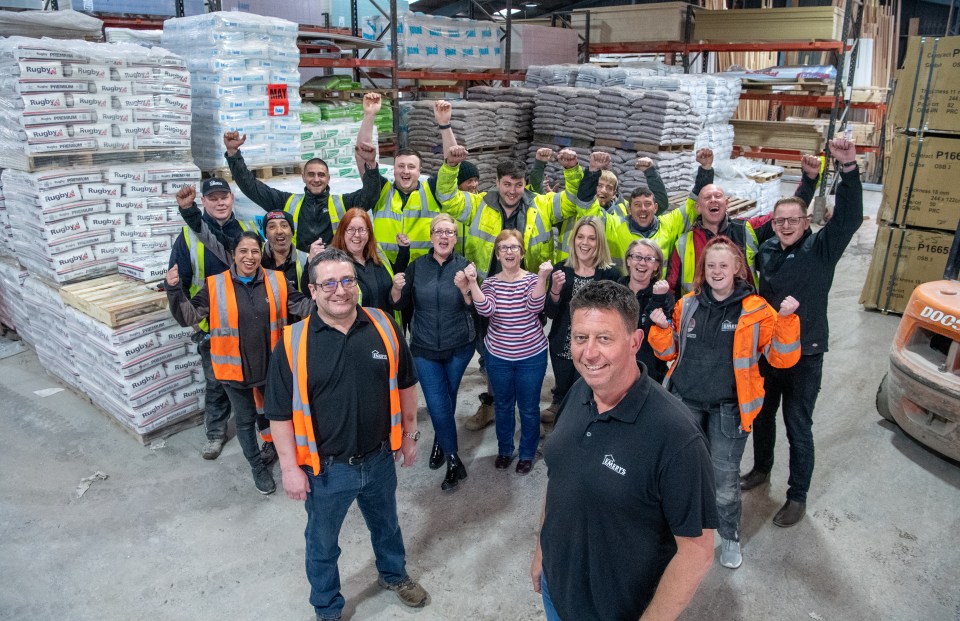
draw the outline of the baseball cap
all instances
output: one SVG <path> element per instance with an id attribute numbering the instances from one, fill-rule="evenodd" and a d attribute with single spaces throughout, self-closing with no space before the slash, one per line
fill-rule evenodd
<path id="1" fill-rule="evenodd" d="M 224 179 L 217 177 L 211 177 L 203 182 L 201 192 L 202 196 L 208 196 L 213 193 L 218 192 L 223 192 L 232 193 L 230 186 Z"/>

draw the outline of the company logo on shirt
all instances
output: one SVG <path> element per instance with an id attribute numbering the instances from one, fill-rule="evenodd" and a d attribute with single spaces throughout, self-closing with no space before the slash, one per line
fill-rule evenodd
<path id="1" fill-rule="evenodd" d="M 689 321 L 687 328 L 687 338 L 695 339 L 696 335 L 694 331 L 696 327 L 696 321 L 692 317 Z"/>
<path id="2" fill-rule="evenodd" d="M 377 360 L 384 360 L 384 361 L 388 360 L 388 356 L 385 354 L 380 353 L 378 350 L 374 350 L 370 353 L 372 353 L 372 359 Z"/>
<path id="3" fill-rule="evenodd" d="M 609 454 L 606 454 L 602 462 L 602 465 L 605 466 L 621 476 L 626 476 L 626 469 L 616 464 L 613 456 Z"/>
<path id="4" fill-rule="evenodd" d="M 736 323 L 725 319 L 721 325 L 721 332 L 736 331 Z"/>

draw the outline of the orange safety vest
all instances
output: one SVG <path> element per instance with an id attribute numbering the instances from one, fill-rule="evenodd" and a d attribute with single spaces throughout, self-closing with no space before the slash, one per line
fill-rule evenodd
<path id="1" fill-rule="evenodd" d="M 741 428 L 746 432 L 751 431 L 753 421 L 759 413 L 764 399 L 764 381 L 760 373 L 758 363 L 761 354 L 765 356 L 771 366 L 779 368 L 790 368 L 798 362 L 801 356 L 799 319 L 796 314 L 781 316 L 759 295 L 750 295 L 742 300 L 742 309 L 734 335 L 733 350 L 733 366 L 741 419 Z M 676 304 L 673 315 L 673 325 L 669 328 L 661 328 L 655 325 L 651 326 L 648 339 L 655 355 L 662 360 L 675 360 L 664 381 L 664 386 L 669 388 L 670 375 L 681 361 L 686 342 L 687 328 L 699 304 L 694 292 L 686 295 Z"/>
<path id="2" fill-rule="evenodd" d="M 212 367 L 216 378 L 221 381 L 243 381 L 240 347 L 238 312 L 234 286 L 231 270 L 206 278 L 209 295 L 210 350 Z M 277 271 L 262 269 L 270 311 L 269 318 L 270 323 L 271 349 L 279 340 L 283 329 L 287 322 L 287 280 L 282 274 L 278 278 Z"/>
<path id="3" fill-rule="evenodd" d="M 302 321 L 284 328 L 283 334 L 285 350 L 293 379 L 292 404 L 297 463 L 301 466 L 310 466 L 315 476 L 319 475 L 321 471 L 319 451 L 312 421 L 312 413 L 309 401 L 307 366 L 307 343 L 309 316 Z M 400 396 L 398 385 L 399 343 L 393 324 L 386 313 L 379 308 L 362 308 L 373 324 L 384 343 L 388 358 L 390 402 L 390 440 L 391 450 L 395 451 L 400 448 L 402 439 Z"/>

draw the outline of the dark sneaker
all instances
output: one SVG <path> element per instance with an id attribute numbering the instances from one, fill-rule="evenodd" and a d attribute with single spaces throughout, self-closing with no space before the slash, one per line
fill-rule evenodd
<path id="1" fill-rule="evenodd" d="M 408 576 L 403 581 L 393 584 L 389 584 L 384 581 L 382 577 L 378 577 L 378 583 L 381 587 L 389 590 L 395 592 L 402 603 L 407 606 L 417 608 L 425 606 L 428 602 L 428 593 L 418 583 Z"/>
<path id="2" fill-rule="evenodd" d="M 805 516 L 805 503 L 795 501 L 788 499 L 781 509 L 775 515 L 772 522 L 779 527 L 791 527 L 800 521 Z"/>
<path id="3" fill-rule="evenodd" d="M 268 466 L 275 462 L 278 457 L 275 446 L 272 442 L 264 442 L 260 449 L 261 458 L 264 464 Z"/>
<path id="4" fill-rule="evenodd" d="M 756 470 L 752 470 L 748 473 L 740 477 L 740 487 L 742 491 L 748 491 L 757 487 L 765 483 L 769 480 L 770 476 L 769 472 L 764 473 Z"/>
<path id="5" fill-rule="evenodd" d="M 276 489 L 276 485 L 270 469 L 266 467 L 262 467 L 253 471 L 253 475 L 256 488 L 261 494 L 268 495 L 274 493 Z"/>
<path id="6" fill-rule="evenodd" d="M 210 460 L 214 460 L 218 458 L 222 451 L 225 441 L 224 439 L 220 438 L 216 439 L 210 439 L 206 442 L 201 450 L 201 455 L 203 459 Z"/>

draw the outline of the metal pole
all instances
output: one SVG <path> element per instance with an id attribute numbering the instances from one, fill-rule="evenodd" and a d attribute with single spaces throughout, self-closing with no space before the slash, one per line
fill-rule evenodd
<path id="1" fill-rule="evenodd" d="M 505 8 L 506 16 L 506 27 L 504 51 L 504 72 L 509 74 L 511 65 L 511 50 L 512 28 L 512 0 L 506 0 Z"/>
<path id="2" fill-rule="evenodd" d="M 391 88 L 393 115 L 393 131 L 395 135 L 398 133 L 399 113 L 399 103 L 398 54 L 398 39 L 397 35 L 398 17 L 397 3 L 396 0 L 390 0 L 390 28 L 391 58 L 394 65 L 391 72 Z M 355 3 L 357 0 L 351 0 Z"/>

